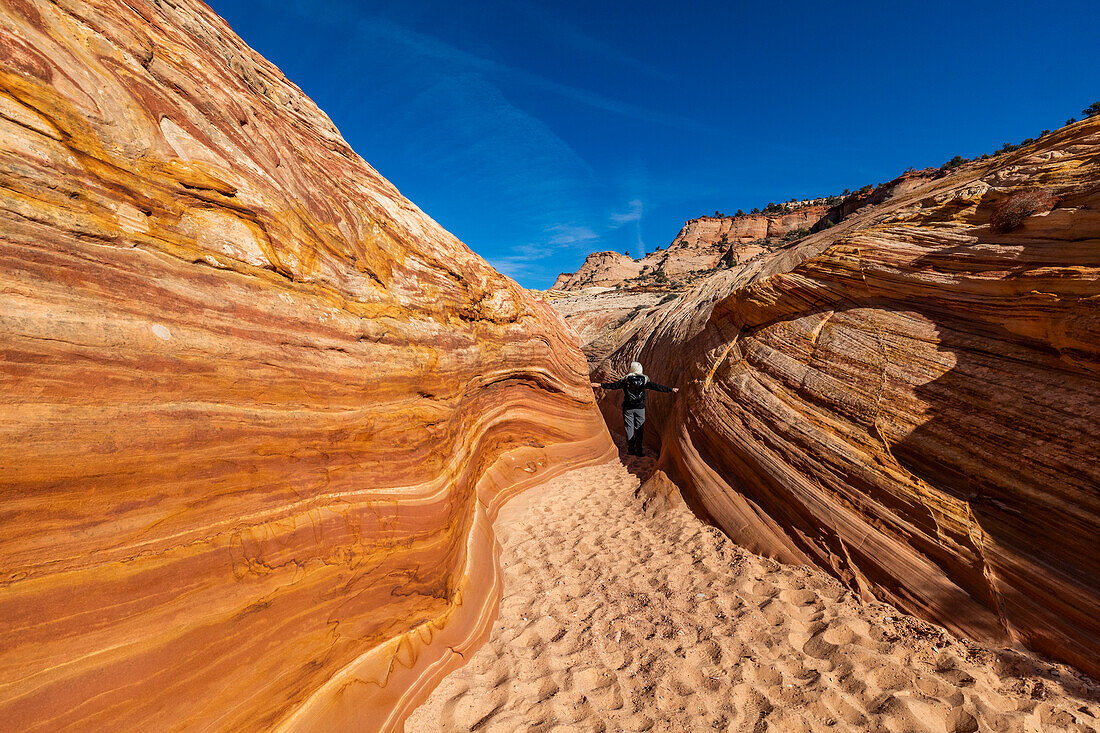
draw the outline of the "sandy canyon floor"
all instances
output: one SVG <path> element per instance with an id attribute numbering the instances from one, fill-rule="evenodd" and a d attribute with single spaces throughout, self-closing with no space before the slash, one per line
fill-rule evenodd
<path id="1" fill-rule="evenodd" d="M 880 603 L 862 603 L 835 580 L 816 569 L 781 565 L 743 550 L 700 521 L 677 500 L 671 505 L 643 494 L 640 479 L 653 469 L 650 458 L 572 471 L 510 502 L 497 520 L 505 578 L 504 600 L 490 639 L 464 666 L 447 677 L 407 722 L 407 731 L 687 731 L 696 730 L 775 731 L 1092 731 L 1100 729 L 1100 686 L 1070 669 L 1006 649 L 994 649 L 954 638 L 942 630 Z"/>

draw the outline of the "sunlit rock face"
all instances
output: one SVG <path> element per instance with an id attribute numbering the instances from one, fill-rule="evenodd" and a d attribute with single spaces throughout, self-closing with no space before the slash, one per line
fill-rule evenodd
<path id="1" fill-rule="evenodd" d="M 0 719 L 5 730 L 368 730 L 391 727 L 489 632 L 500 590 L 491 522 L 502 500 L 565 467 L 605 459 L 613 450 L 587 384 L 586 363 L 554 312 L 490 267 L 403 197 L 349 148 L 323 113 L 205 6 L 192 0 L 34 3 L 13 0 L 0 6 L 0 588 Z"/>
<path id="2" fill-rule="evenodd" d="M 687 221 L 668 249 L 687 248 L 699 248 L 712 246 L 719 242 L 730 243 L 744 243 L 767 237 L 781 237 L 793 231 L 813 226 L 826 212 L 824 205 L 808 205 L 795 208 L 788 212 L 771 214 L 751 214 L 739 216 L 711 217 L 701 217 Z"/>
<path id="3" fill-rule="evenodd" d="M 822 205 L 806 205 L 786 213 L 717 217 L 702 217 L 688 221 L 667 248 L 649 253 L 637 260 L 624 253 L 605 251 L 590 254 L 576 272 L 559 274 L 551 290 L 578 291 L 594 287 L 611 287 L 627 285 L 637 287 L 662 286 L 662 282 L 653 279 L 659 273 L 675 278 L 713 270 L 719 267 L 745 263 L 769 251 L 761 242 L 767 237 L 777 238 L 802 229 L 809 230 L 827 211 Z"/>
<path id="4" fill-rule="evenodd" d="M 825 206 L 813 205 L 798 208 L 786 213 L 717 217 L 702 217 L 687 221 L 668 248 L 648 255 L 654 259 L 654 267 L 672 275 L 676 275 L 713 269 L 721 263 L 727 265 L 744 264 L 769 250 L 759 242 L 766 238 L 777 238 L 800 229 L 810 229 L 825 212 Z"/>
<path id="5" fill-rule="evenodd" d="M 579 345 L 591 363 L 598 363 L 616 349 L 632 334 L 644 329 L 651 320 L 651 311 L 656 308 L 672 307 L 667 303 L 676 301 L 681 295 L 659 292 L 608 291 L 595 294 L 579 294 L 551 301 L 553 306 L 564 316 L 576 335 Z"/>
<path id="6" fill-rule="evenodd" d="M 976 164 L 853 216 L 793 247 L 712 276 L 679 301 L 640 314 L 611 355 L 594 365 L 594 377 L 608 380 L 638 358 L 655 381 L 682 387 L 675 399 L 650 401 L 649 411 L 663 466 L 696 508 L 740 543 L 787 562 L 819 564 L 862 592 L 971 636 L 1006 643 L 1017 642 L 1097 674 L 1100 666 L 1100 313 L 1100 117 L 1062 129 L 1019 151 Z M 1016 229 L 993 231 L 989 217 L 1012 196 L 1042 188 L 1057 202 L 1022 219 Z M 616 424 L 617 392 L 604 397 L 603 408 Z"/>
<path id="7" fill-rule="evenodd" d="M 866 207 L 879 205 L 924 187 L 934 185 L 933 182 L 947 175 L 947 169 L 928 168 L 920 170 L 910 169 L 894 179 L 863 191 L 849 194 L 836 204 L 823 213 L 817 221 L 811 223 L 811 229 L 815 232 L 833 225 Z"/>
<path id="8" fill-rule="evenodd" d="M 628 254 L 608 251 L 589 254 L 582 265 L 575 273 L 561 273 L 553 284 L 553 289 L 568 290 L 579 290 L 591 287 L 609 287 L 639 275 L 642 267 L 643 260 L 635 260 Z"/>

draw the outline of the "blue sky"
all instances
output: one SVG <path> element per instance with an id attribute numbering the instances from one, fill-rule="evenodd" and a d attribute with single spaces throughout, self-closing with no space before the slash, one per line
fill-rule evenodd
<path id="1" fill-rule="evenodd" d="M 207 0 L 248 43 L 275 63 L 328 113 L 350 144 L 408 197 L 482 256 L 527 287 L 547 288 L 558 272 L 575 270 L 588 252 L 611 249 L 638 256 L 669 243 L 687 218 L 830 193 L 890 179 L 909 166 L 938 165 L 957 154 L 970 157 L 1058 126 L 1100 97 L 1100 6 L 1093 0 L 1059 2 L 761 2 L 757 3 L 543 2 L 216 0 Z"/>

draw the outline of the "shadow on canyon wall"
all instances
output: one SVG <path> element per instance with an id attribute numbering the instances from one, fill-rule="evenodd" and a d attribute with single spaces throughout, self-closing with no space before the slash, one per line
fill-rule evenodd
<path id="1" fill-rule="evenodd" d="M 985 589 L 973 584 L 970 591 L 997 615 L 1011 640 L 1073 664 L 1095 676 L 1100 668 L 1100 546 L 1096 541 L 1100 528 L 1100 377 L 1094 356 L 1077 352 L 1072 343 L 1088 341 L 1100 331 L 1100 302 L 1069 297 L 1060 321 L 1055 310 L 1051 331 L 1068 333 L 1064 349 L 1032 334 L 1025 315 L 1012 319 L 1009 328 L 929 310 L 921 311 L 937 325 L 939 350 L 953 354 L 955 365 L 937 378 L 915 388 L 914 393 L 926 406 L 925 421 L 889 448 L 904 469 L 965 504 L 970 514 L 970 537 L 980 560 Z M 1022 263 L 1001 280 L 1023 279 L 1035 267 L 1071 265 L 1062 257 L 1046 257 L 1053 247 L 1041 242 L 1021 244 L 1017 256 Z M 962 252 L 945 250 L 915 262 L 915 268 L 940 266 Z"/>
<path id="2" fill-rule="evenodd" d="M 891 525 L 893 535 L 936 566 L 953 586 L 908 588 L 904 568 L 890 568 L 868 548 L 862 558 L 852 542 L 801 505 L 779 472 L 749 445 L 734 446 L 693 410 L 671 403 L 652 406 L 646 448 L 662 454 L 658 466 L 669 466 L 669 454 L 660 443 L 685 430 L 706 465 L 783 529 L 791 543 L 837 575 L 824 556 L 845 557 L 854 571 L 843 579 L 850 587 L 863 571 L 878 588 L 888 590 L 902 608 L 994 643 L 1019 643 L 1097 676 L 1100 653 L 1100 555 L 1095 539 L 1100 533 L 1100 427 L 1100 380 L 1094 356 L 1072 348 L 1100 333 L 1100 304 L 1068 293 L 1060 304 L 1025 302 L 1011 294 L 1013 280 L 1031 279 L 1036 268 L 1087 264 L 1088 252 L 1082 248 L 1079 263 L 1066 261 L 1065 243 L 1013 241 L 1013 263 L 976 261 L 974 247 L 940 250 L 910 264 L 910 271 L 950 268 L 964 275 L 987 267 L 1001 271 L 997 279 L 972 281 L 990 289 L 959 303 L 930 290 L 927 298 L 892 299 L 877 295 L 848 292 L 809 306 L 803 301 L 773 321 L 738 330 L 711 321 L 707 328 L 749 336 L 778 323 L 829 312 L 837 315 L 862 308 L 902 316 L 914 313 L 935 328 L 935 351 L 949 354 L 954 363 L 939 375 L 893 397 L 914 397 L 923 405 L 918 425 L 899 434 L 883 435 L 872 416 L 867 433 L 882 442 L 884 453 L 912 476 L 954 500 L 951 506 L 962 508 L 961 524 L 947 531 L 933 515 L 934 497 L 898 495 L 878 466 L 836 465 L 796 468 L 804 472 L 820 471 L 816 480 L 846 482 L 880 513 L 870 517 L 871 525 Z M 682 486 L 685 500 L 701 519 L 720 526 L 689 486 Z M 603 398 L 600 406 L 613 432 L 621 434 L 616 398 Z M 668 364 L 668 359 L 652 341 L 639 350 L 643 363 Z M 1045 320 L 1061 336 L 1035 330 L 1034 320 Z M 797 432 L 790 426 L 772 426 L 789 438 Z M 1009 650 L 1004 663 L 1021 664 Z M 884 351 L 882 367 L 885 393 L 887 358 Z M 676 380 L 658 368 L 656 377 Z"/>

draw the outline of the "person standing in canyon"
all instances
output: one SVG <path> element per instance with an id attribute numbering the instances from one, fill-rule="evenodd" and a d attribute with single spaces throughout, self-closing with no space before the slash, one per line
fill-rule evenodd
<path id="1" fill-rule="evenodd" d="M 627 451 L 629 455 L 643 456 L 643 428 L 645 420 L 645 410 L 646 390 L 653 390 L 668 393 L 676 393 L 679 389 L 653 383 L 644 373 L 642 365 L 636 361 L 631 363 L 628 374 L 616 382 L 604 383 L 590 383 L 593 388 L 600 387 L 607 389 L 621 389 L 625 392 L 622 405 L 624 426 L 627 439 Z"/>

